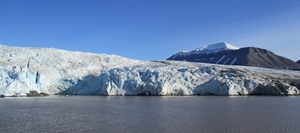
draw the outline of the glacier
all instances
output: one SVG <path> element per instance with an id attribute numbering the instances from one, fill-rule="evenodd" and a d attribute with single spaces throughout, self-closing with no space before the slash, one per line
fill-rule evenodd
<path id="1" fill-rule="evenodd" d="M 176 61 L 141 61 L 118 56 L 116 55 L 97 54 L 73 51 L 68 51 L 51 48 L 29 48 L 0 45 L 0 95 L 7 96 L 25 95 L 34 89 L 40 93 L 67 95 L 103 95 L 107 96 L 120 95 L 155 95 L 159 96 L 176 95 L 278 95 L 300 95 L 300 71 L 270 69 L 264 68 L 240 66 L 230 66 L 200 63 L 196 63 Z"/>

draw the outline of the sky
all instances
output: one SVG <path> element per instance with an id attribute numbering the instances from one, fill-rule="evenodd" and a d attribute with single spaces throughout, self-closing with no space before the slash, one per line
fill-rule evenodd
<path id="1" fill-rule="evenodd" d="M 267 49 L 279 55 L 286 57 L 295 61 L 300 59 L 300 4 L 299 0 L 0 0 L 0 44 L 12 46 L 33 47 L 46 47 L 57 48 L 66 50 L 90 52 L 102 54 L 114 54 L 130 58 L 142 60 L 163 60 L 180 51 L 191 50 L 210 44 L 222 42 L 226 42 L 238 47 L 257 47 Z"/>

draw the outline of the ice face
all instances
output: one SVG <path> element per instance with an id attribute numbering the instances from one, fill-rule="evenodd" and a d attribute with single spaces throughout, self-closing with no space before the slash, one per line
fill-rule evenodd
<path id="1" fill-rule="evenodd" d="M 300 95 L 300 71 L 279 70 L 251 67 L 214 65 L 212 64 L 183 62 L 177 61 L 160 61 L 152 62 L 133 60 L 114 55 L 106 55 L 78 52 L 73 52 L 55 49 L 31 48 L 20 48 L 16 47 L 0 46 L 0 95 L 10 96 L 18 94 L 24 95 L 31 90 L 53 94 L 84 95 L 247 95 L 251 94 L 274 95 Z"/>

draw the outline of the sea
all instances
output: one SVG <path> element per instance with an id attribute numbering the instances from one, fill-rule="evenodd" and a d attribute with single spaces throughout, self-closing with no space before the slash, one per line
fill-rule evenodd
<path id="1" fill-rule="evenodd" d="M 300 132 L 300 96 L 49 96 L 47 97 L 12 97 L 0 98 L 0 133 L 13 133 L 17 132 L 32 133 L 52 132 L 75 133 L 173 133 L 235 133 L 247 133 L 262 132 L 260 133 L 276 132 L 280 133 L 285 132 L 295 133 Z"/>

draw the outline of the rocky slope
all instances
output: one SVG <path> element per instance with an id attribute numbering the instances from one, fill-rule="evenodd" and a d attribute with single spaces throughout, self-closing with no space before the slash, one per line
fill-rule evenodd
<path id="1" fill-rule="evenodd" d="M 265 49 L 250 47 L 238 48 L 229 44 L 225 43 L 216 43 L 218 44 L 214 44 L 204 47 L 198 48 L 198 49 L 186 52 L 180 52 L 171 56 L 167 60 L 189 61 L 190 62 L 199 62 L 216 64 L 231 65 L 235 65 L 250 66 L 270 68 L 281 69 L 287 69 L 300 70 L 300 65 L 293 61 L 284 57 L 277 55 L 272 52 Z"/>
<path id="2" fill-rule="evenodd" d="M 106 55 L 78 52 L 72 52 L 56 49 L 34 48 L 24 48 L 4 46 L 0 46 L 0 95 L 8 96 L 19 95 L 24 95 L 29 92 L 35 90 L 40 93 L 75 95 L 300 95 L 300 71 L 266 69 L 253 67 L 214 65 L 212 64 L 183 62 L 173 61 L 166 61 L 148 62 L 133 60 L 113 55 Z"/>

